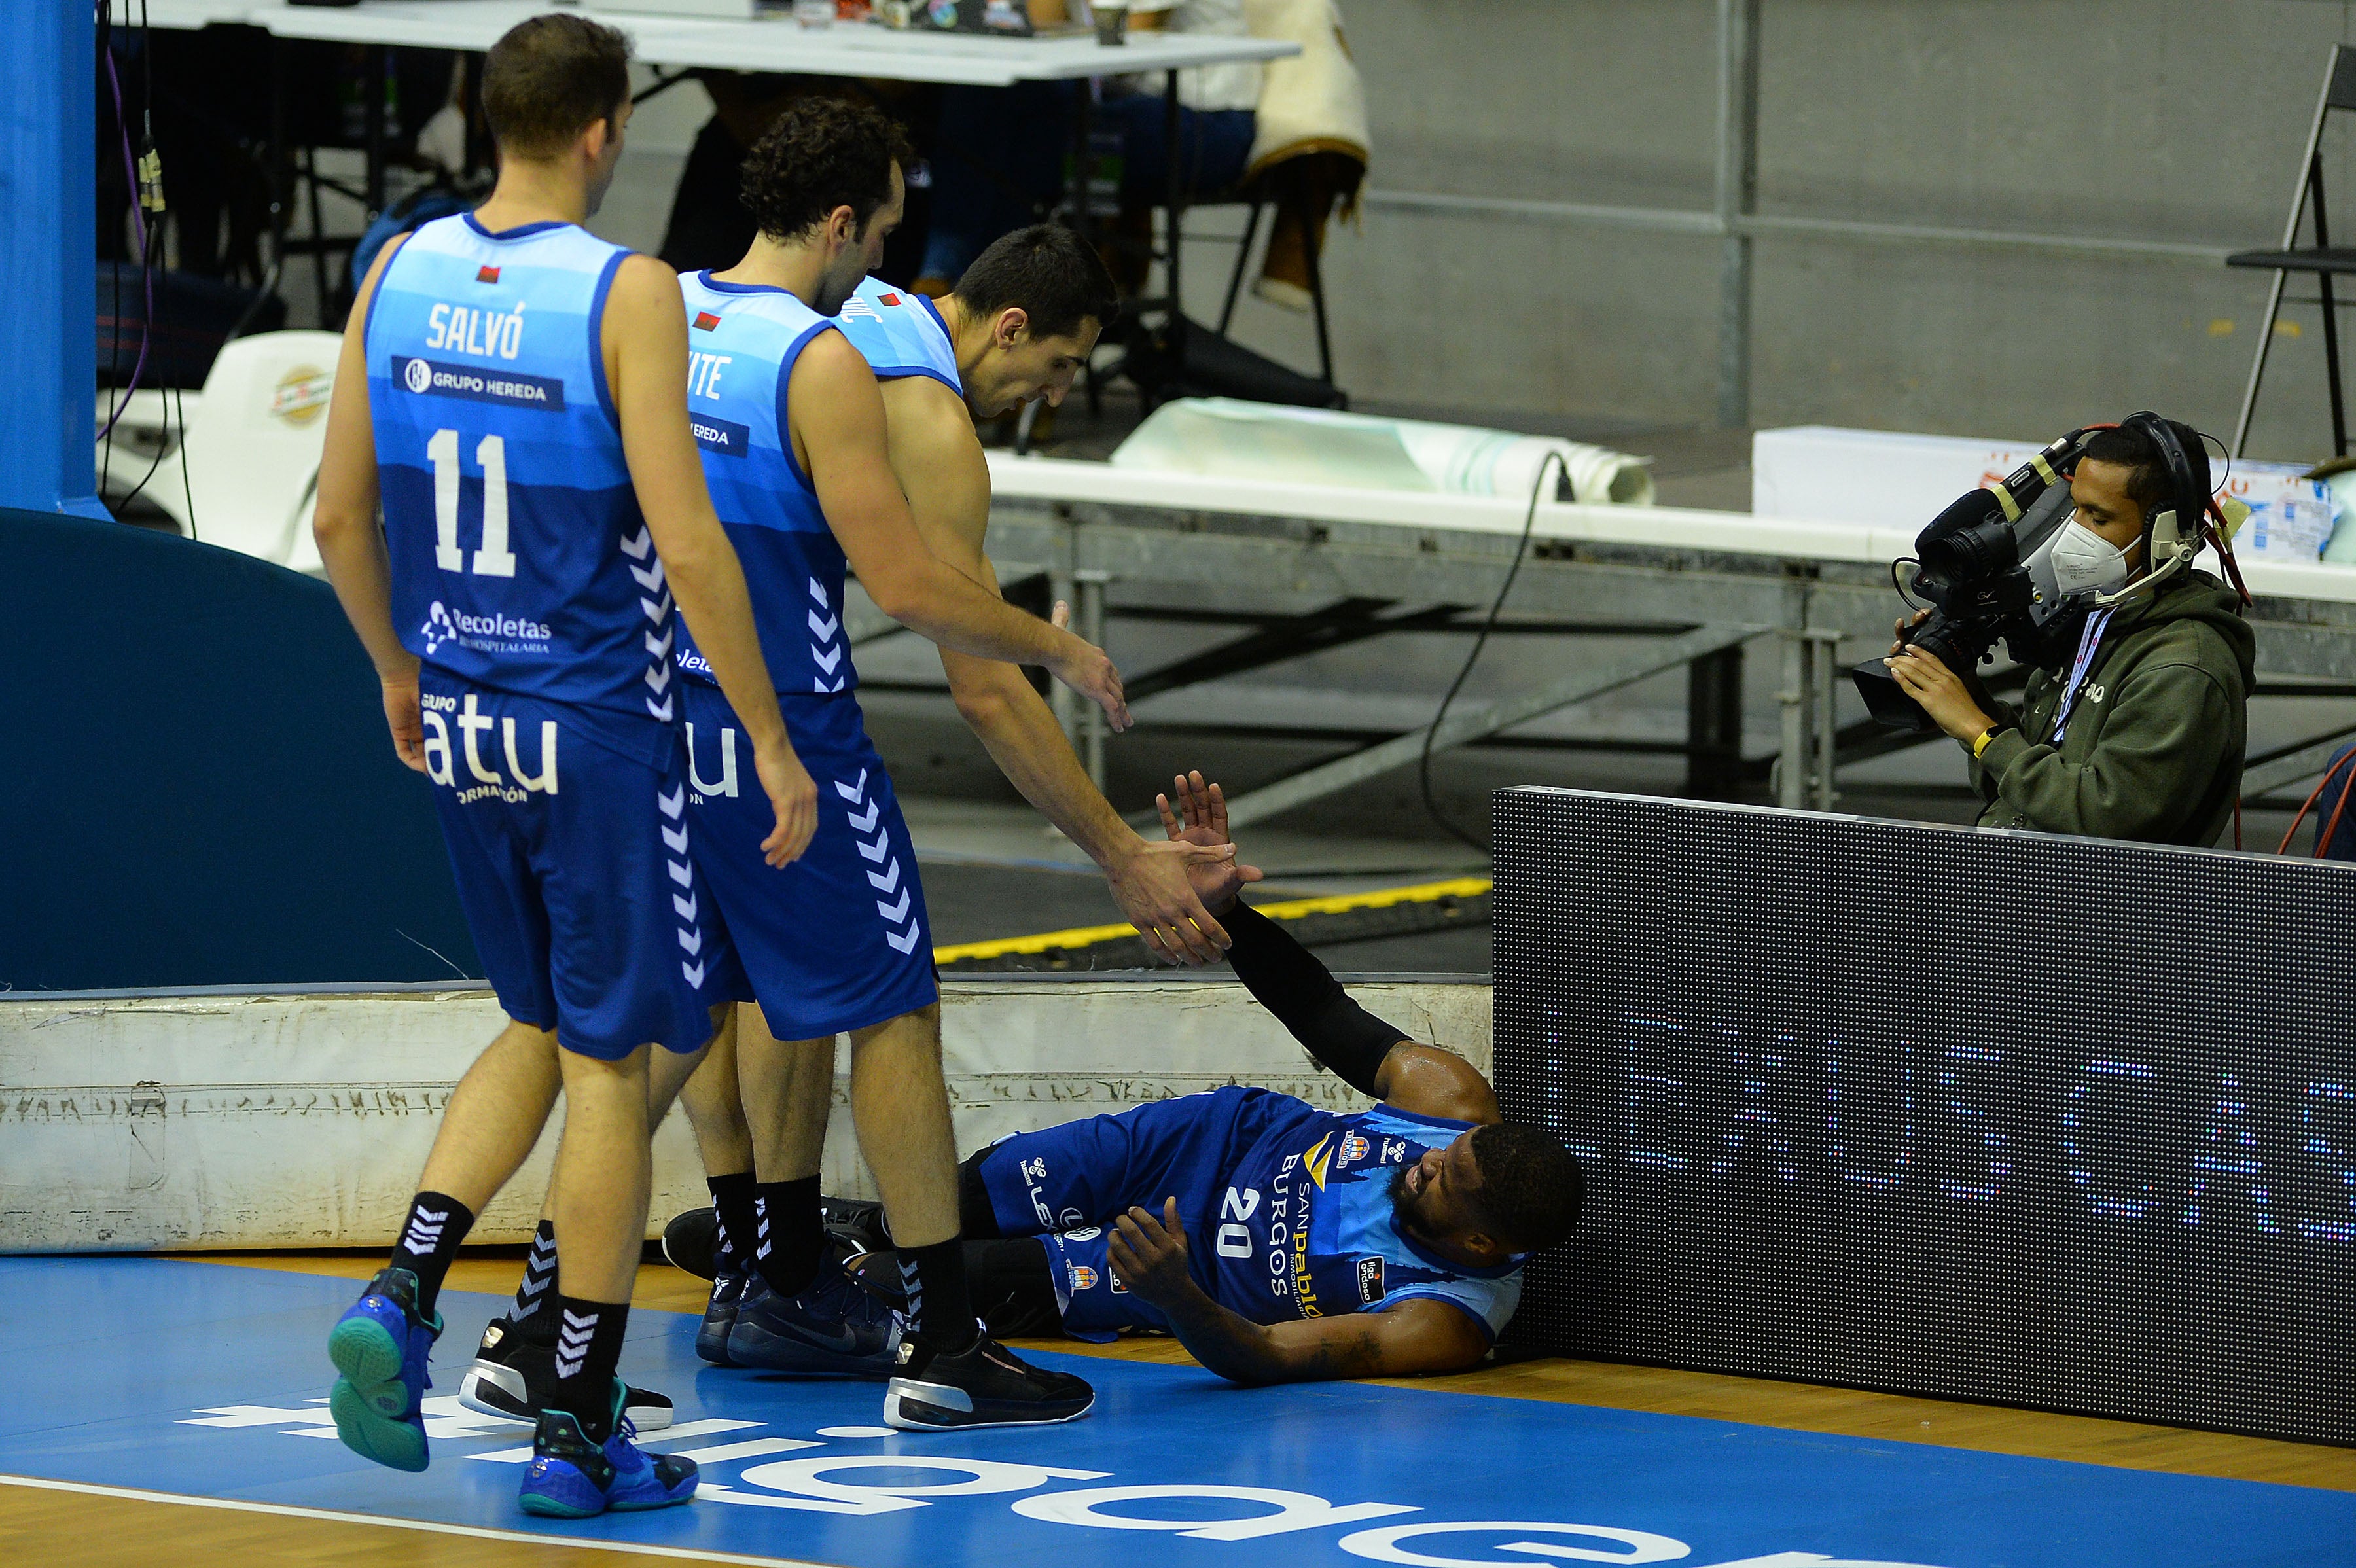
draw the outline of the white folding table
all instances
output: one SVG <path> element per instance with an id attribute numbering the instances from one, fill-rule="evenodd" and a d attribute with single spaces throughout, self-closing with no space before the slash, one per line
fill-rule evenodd
<path id="1" fill-rule="evenodd" d="M 784 14 L 738 21 L 597 10 L 576 10 L 629 33 L 638 61 L 680 71 L 712 69 L 988 87 L 1162 71 L 1169 146 L 1178 146 L 1178 71 L 1214 64 L 1270 60 L 1301 52 L 1290 40 L 1142 30 L 1119 46 L 1100 45 L 1092 33 L 1010 38 L 849 23 L 806 30 Z M 348 7 L 298 5 L 281 0 L 120 0 L 127 8 L 117 22 L 187 30 L 219 24 L 253 25 L 280 38 L 482 52 L 519 21 L 560 7 L 534 0 L 371 0 Z M 1183 207 L 1182 159 L 1169 158 L 1166 304 L 1177 309 Z M 371 129 L 368 201 L 371 220 L 382 206 L 381 89 L 368 93 Z M 1075 159 L 1074 210 L 1086 229 L 1087 159 Z M 1076 142 L 1084 154 L 1087 144 L 1087 95 L 1083 93 Z"/>

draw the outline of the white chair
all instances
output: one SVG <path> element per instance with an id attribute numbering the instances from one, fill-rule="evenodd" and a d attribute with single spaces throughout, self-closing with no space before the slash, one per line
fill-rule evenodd
<path id="1" fill-rule="evenodd" d="M 111 496 L 126 493 L 142 477 L 159 445 L 166 450 L 142 493 L 200 541 L 315 575 L 322 570 L 310 528 L 328 399 L 342 344 L 339 335 L 317 331 L 284 331 L 232 339 L 222 347 L 199 394 L 135 393 L 115 429 L 116 445 L 105 489 Z M 99 394 L 98 426 L 105 426 L 111 393 Z M 174 443 L 166 424 L 177 424 L 185 407 L 186 429 Z"/>

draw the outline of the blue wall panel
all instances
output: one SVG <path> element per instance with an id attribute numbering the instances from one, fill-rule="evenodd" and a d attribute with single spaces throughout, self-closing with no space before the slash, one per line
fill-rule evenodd
<path id="1" fill-rule="evenodd" d="M 0 510 L 0 725 L 8 765 L 0 771 L 0 986 L 15 991 L 433 980 L 478 974 L 424 780 L 398 763 L 384 727 L 375 674 L 327 585 L 230 551 L 109 522 Z"/>

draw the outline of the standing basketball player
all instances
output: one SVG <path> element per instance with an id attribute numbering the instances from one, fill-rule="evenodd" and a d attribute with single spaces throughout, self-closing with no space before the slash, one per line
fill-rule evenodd
<path id="1" fill-rule="evenodd" d="M 773 1279 L 743 1304 L 743 1322 L 770 1335 L 782 1349 L 768 1364 L 814 1371 L 897 1372 L 885 1417 L 900 1426 L 969 1425 L 1068 1420 L 1087 1409 L 1093 1391 L 1079 1379 L 1031 1368 L 980 1335 L 958 1247 L 954 1144 L 940 1060 L 937 997 L 915 859 L 886 770 L 864 732 L 841 622 L 846 559 L 880 607 L 953 651 L 980 659 L 1040 662 L 1104 703 L 1117 728 L 1127 723 L 1118 687 L 1095 684 L 1096 650 L 1006 604 L 980 581 L 937 560 L 917 532 L 889 458 L 884 403 L 867 363 L 830 321 L 874 264 L 902 208 L 904 148 L 892 123 L 862 105 L 810 99 L 787 111 L 748 157 L 744 188 L 761 233 L 739 266 L 683 280 L 692 359 L 688 398 L 717 508 L 746 564 L 765 650 L 802 754 L 820 783 L 820 826 L 809 854 L 777 886 L 736 865 L 755 822 L 733 768 L 737 719 L 693 649 L 681 649 L 698 847 L 747 981 L 739 995 L 758 1002 L 773 1034 L 798 1043 L 851 1034 L 853 1120 L 905 1253 L 909 1304 L 905 1325 L 817 1259 L 817 1180 L 779 1182 L 768 1214 Z M 738 1067 L 756 1124 L 798 1113 L 797 1055 L 766 1036 Z"/>
<path id="2" fill-rule="evenodd" d="M 550 14 L 518 25 L 488 53 L 482 99 L 502 156 L 498 188 L 477 212 L 429 223 L 380 258 L 359 292 L 345 343 L 320 478 L 316 532 L 333 585 L 377 667 L 397 753 L 430 779 L 471 932 L 510 1023 L 455 1090 L 392 1259 L 329 1337 L 339 1375 L 329 1402 L 339 1434 L 354 1450 L 402 1469 L 429 1461 L 420 1408 L 441 1280 L 475 1217 L 530 1150 L 560 1078 L 569 1108 L 555 1176 L 561 1339 L 520 1500 L 532 1512 L 572 1516 L 685 1502 L 696 1485 L 692 1462 L 641 1454 L 629 1440 L 616 1368 L 648 1198 L 649 1044 L 673 1087 L 712 1033 L 708 983 L 718 935 L 691 864 L 673 655 L 682 610 L 711 670 L 734 702 L 765 822 L 743 847 L 748 875 L 773 875 L 809 843 L 816 789 L 786 739 L 734 554 L 712 510 L 685 415 L 686 338 L 675 275 L 580 229 L 610 181 L 629 113 L 626 39 L 584 18 Z"/>
<path id="3" fill-rule="evenodd" d="M 991 487 L 973 416 L 994 416 L 1038 396 L 1059 403 L 1118 304 L 1113 283 L 1091 248 L 1068 230 L 1039 224 L 991 244 L 939 305 L 867 277 L 841 306 L 835 323 L 881 380 L 892 467 L 926 542 L 941 558 L 995 590 L 997 580 L 984 548 Z M 683 1097 L 708 1159 L 734 1148 L 734 1162 L 709 1164 L 710 1183 L 729 1238 L 697 1348 L 707 1359 L 771 1370 L 897 1370 L 880 1357 L 857 1367 L 835 1352 L 844 1318 L 875 1324 L 884 1318 L 825 1255 L 818 1187 L 835 1054 L 831 1035 L 782 1044 L 755 1010 L 742 1007 Z M 1104 868 L 1116 899 L 1156 950 L 1188 962 L 1214 960 L 1228 940 L 1189 884 L 1190 845 L 1144 843 L 1094 788 L 1044 701 L 1013 666 L 942 649 L 941 658 L 960 711 L 1013 784 Z M 721 280 L 690 277 L 685 289 L 723 286 Z M 772 1010 L 769 1026 L 791 1027 Z"/>

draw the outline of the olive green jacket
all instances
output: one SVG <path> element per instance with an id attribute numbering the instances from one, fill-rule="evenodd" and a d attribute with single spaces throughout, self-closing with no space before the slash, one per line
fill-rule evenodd
<path id="1" fill-rule="evenodd" d="M 2019 709 L 1995 703 L 1988 710 L 2003 727 L 1970 768 L 1972 785 L 1986 803 L 1977 825 L 2197 846 L 2213 845 L 2233 818 L 2244 758 L 2247 701 L 2254 668 L 2254 639 L 2233 592 L 2205 573 L 2192 573 L 2144 601 L 2119 609 L 2109 623 L 2059 748 L 2049 743 L 2067 677 L 2033 672 Z"/>

